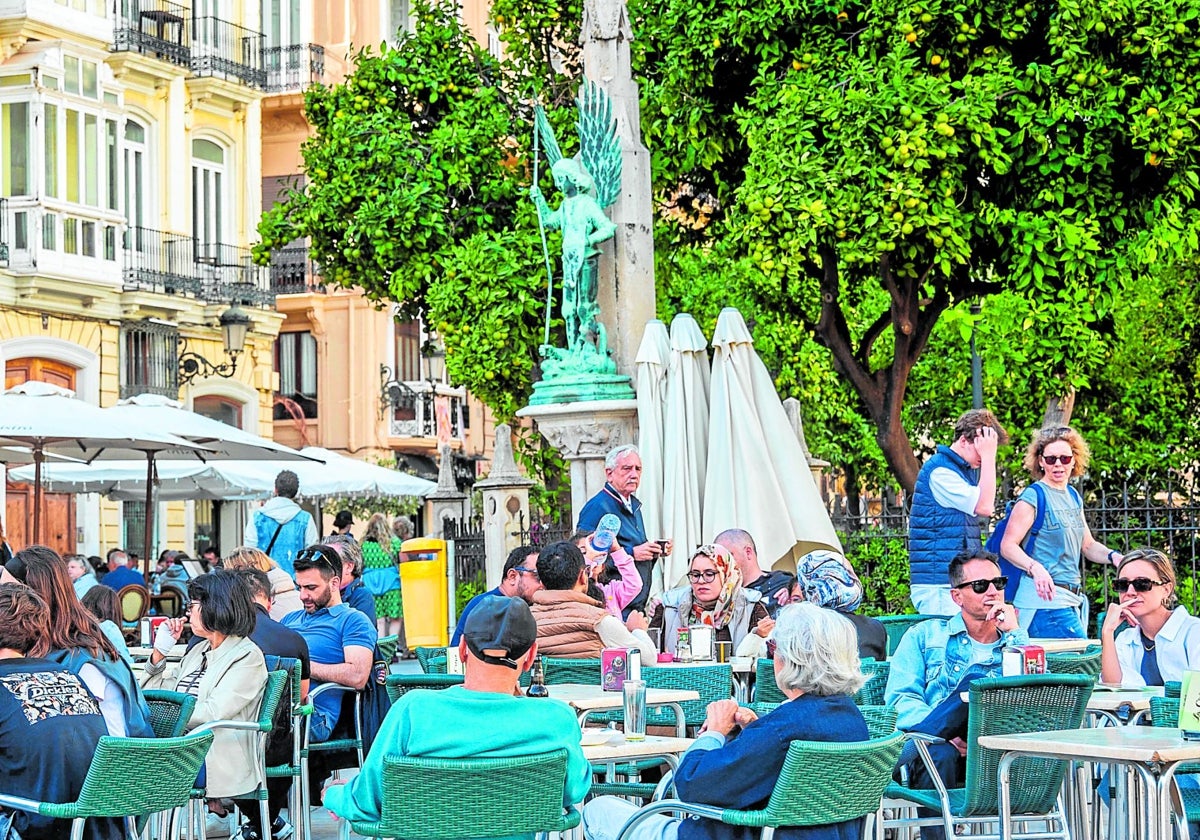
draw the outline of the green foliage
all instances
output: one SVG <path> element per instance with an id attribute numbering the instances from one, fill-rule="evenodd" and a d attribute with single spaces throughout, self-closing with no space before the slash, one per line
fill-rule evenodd
<path id="1" fill-rule="evenodd" d="M 461 616 L 463 610 L 468 602 L 473 598 L 486 591 L 486 584 L 482 572 L 477 578 L 467 581 L 460 581 L 456 582 L 455 593 L 456 615 Z"/>
<path id="2" fill-rule="evenodd" d="M 903 614 L 911 611 L 909 577 L 908 553 L 903 536 L 896 534 L 889 535 L 876 532 L 866 532 L 841 535 L 847 557 L 863 582 L 864 596 L 862 605 L 858 611 L 865 615 L 886 615 Z"/>
<path id="3" fill-rule="evenodd" d="M 359 496 L 341 498 L 327 504 L 326 509 L 349 510 L 358 522 L 363 522 L 375 513 L 381 513 L 390 517 L 399 516 L 415 516 L 421 509 L 422 503 L 420 498 L 414 496 L 396 497 Z"/>

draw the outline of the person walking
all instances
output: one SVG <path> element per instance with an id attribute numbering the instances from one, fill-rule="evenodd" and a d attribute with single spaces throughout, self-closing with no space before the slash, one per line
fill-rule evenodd
<path id="1" fill-rule="evenodd" d="M 362 580 L 365 587 L 374 597 L 377 625 L 380 636 L 397 635 L 403 633 L 403 616 L 401 596 L 401 585 L 398 570 L 398 553 L 400 542 L 393 534 L 385 515 L 377 512 L 369 518 L 361 545 L 363 556 L 363 569 Z"/>

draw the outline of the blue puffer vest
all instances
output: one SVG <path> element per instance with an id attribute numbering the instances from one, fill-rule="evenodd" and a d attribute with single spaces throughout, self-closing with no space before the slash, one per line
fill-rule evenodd
<path id="1" fill-rule="evenodd" d="M 909 524 L 910 584 L 944 585 L 948 583 L 948 565 L 955 555 L 966 549 L 979 549 L 981 545 L 981 524 L 978 516 L 943 507 L 936 502 L 929 485 L 930 477 L 934 469 L 947 468 L 959 473 L 969 484 L 977 483 L 972 469 L 964 459 L 948 447 L 939 445 L 937 452 L 923 465 L 916 481 Z"/>

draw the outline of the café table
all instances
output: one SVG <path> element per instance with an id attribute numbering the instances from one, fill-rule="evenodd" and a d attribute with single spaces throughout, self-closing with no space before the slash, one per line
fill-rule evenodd
<path id="1" fill-rule="evenodd" d="M 154 648 L 151 646 L 130 646 L 129 649 L 130 654 L 135 661 L 149 660 Z M 165 658 L 169 661 L 178 661 L 182 660 L 187 650 L 187 646 L 183 644 L 175 644 Z"/>
<path id="2" fill-rule="evenodd" d="M 614 729 L 600 729 L 590 728 L 581 731 L 584 757 L 592 764 L 604 764 L 606 768 L 605 777 L 609 783 L 615 779 L 617 764 L 632 761 L 659 757 L 674 771 L 678 764 L 678 759 L 695 741 L 690 738 L 647 735 L 643 740 L 627 740 L 622 732 Z M 598 743 L 606 733 L 610 733 L 604 741 Z"/>
<path id="3" fill-rule="evenodd" d="M 1126 689 L 1122 688 L 1110 689 L 1097 685 L 1088 701 L 1087 710 L 1090 716 L 1096 721 L 1109 723 L 1115 726 L 1138 723 L 1150 707 L 1150 699 L 1163 696 L 1163 688 L 1159 686 Z"/>
<path id="4" fill-rule="evenodd" d="M 1000 840 L 1008 840 L 1011 835 L 1011 809 L 1010 774 L 1012 762 L 1018 758 L 1028 756 L 1121 765 L 1132 769 L 1141 780 L 1146 795 L 1137 801 L 1145 803 L 1145 812 L 1139 815 L 1146 830 L 1140 837 L 1169 838 L 1172 834 L 1171 782 L 1181 762 L 1200 760 L 1200 741 L 1184 741 L 1181 730 L 1132 726 L 1112 726 L 1004 735 L 981 736 L 979 746 L 1004 752 L 998 764 L 998 781 Z M 1114 809 L 1129 808 L 1129 799 L 1126 795 L 1124 803 L 1114 802 Z"/>
<path id="5" fill-rule="evenodd" d="M 1046 653 L 1073 652 L 1081 652 L 1092 646 L 1100 646 L 1100 640 L 1072 638 L 1067 639 L 1053 638 L 1031 638 L 1029 644 L 1041 646 Z"/>
<path id="6" fill-rule="evenodd" d="M 728 663 L 731 667 L 733 678 L 732 692 L 734 697 L 740 704 L 745 705 L 749 702 L 751 680 L 755 672 L 756 663 L 754 657 L 732 657 Z M 707 666 L 722 664 L 714 660 L 694 660 L 690 662 L 658 662 L 653 668 L 669 668 L 684 669 L 692 667 Z"/>
<path id="7" fill-rule="evenodd" d="M 549 697 L 565 701 L 578 712 L 580 727 L 584 727 L 589 716 L 595 712 L 614 711 L 623 709 L 623 693 L 618 691 L 605 691 L 599 685 L 564 683 L 549 685 Z M 682 738 L 686 733 L 686 724 L 681 702 L 700 699 L 699 691 L 693 690 L 647 688 L 647 708 L 666 707 L 672 709 L 676 718 L 677 735 Z"/>

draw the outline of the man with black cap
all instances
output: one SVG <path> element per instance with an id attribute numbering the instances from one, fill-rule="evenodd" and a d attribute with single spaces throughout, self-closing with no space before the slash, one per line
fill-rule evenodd
<path id="1" fill-rule="evenodd" d="M 580 803 L 590 788 L 591 770 L 581 750 L 579 725 L 569 705 L 557 701 L 524 697 L 518 691 L 518 677 L 531 667 L 536 654 L 537 627 L 527 604 L 519 598 L 485 597 L 469 615 L 458 650 L 465 667 L 464 684 L 443 690 L 415 690 L 405 693 L 391 709 L 359 773 L 347 783 L 333 783 L 325 789 L 324 805 L 340 818 L 374 823 L 381 819 L 384 758 L 388 754 L 437 758 L 514 757 L 567 749 L 568 763 L 563 799 L 564 806 Z"/>

